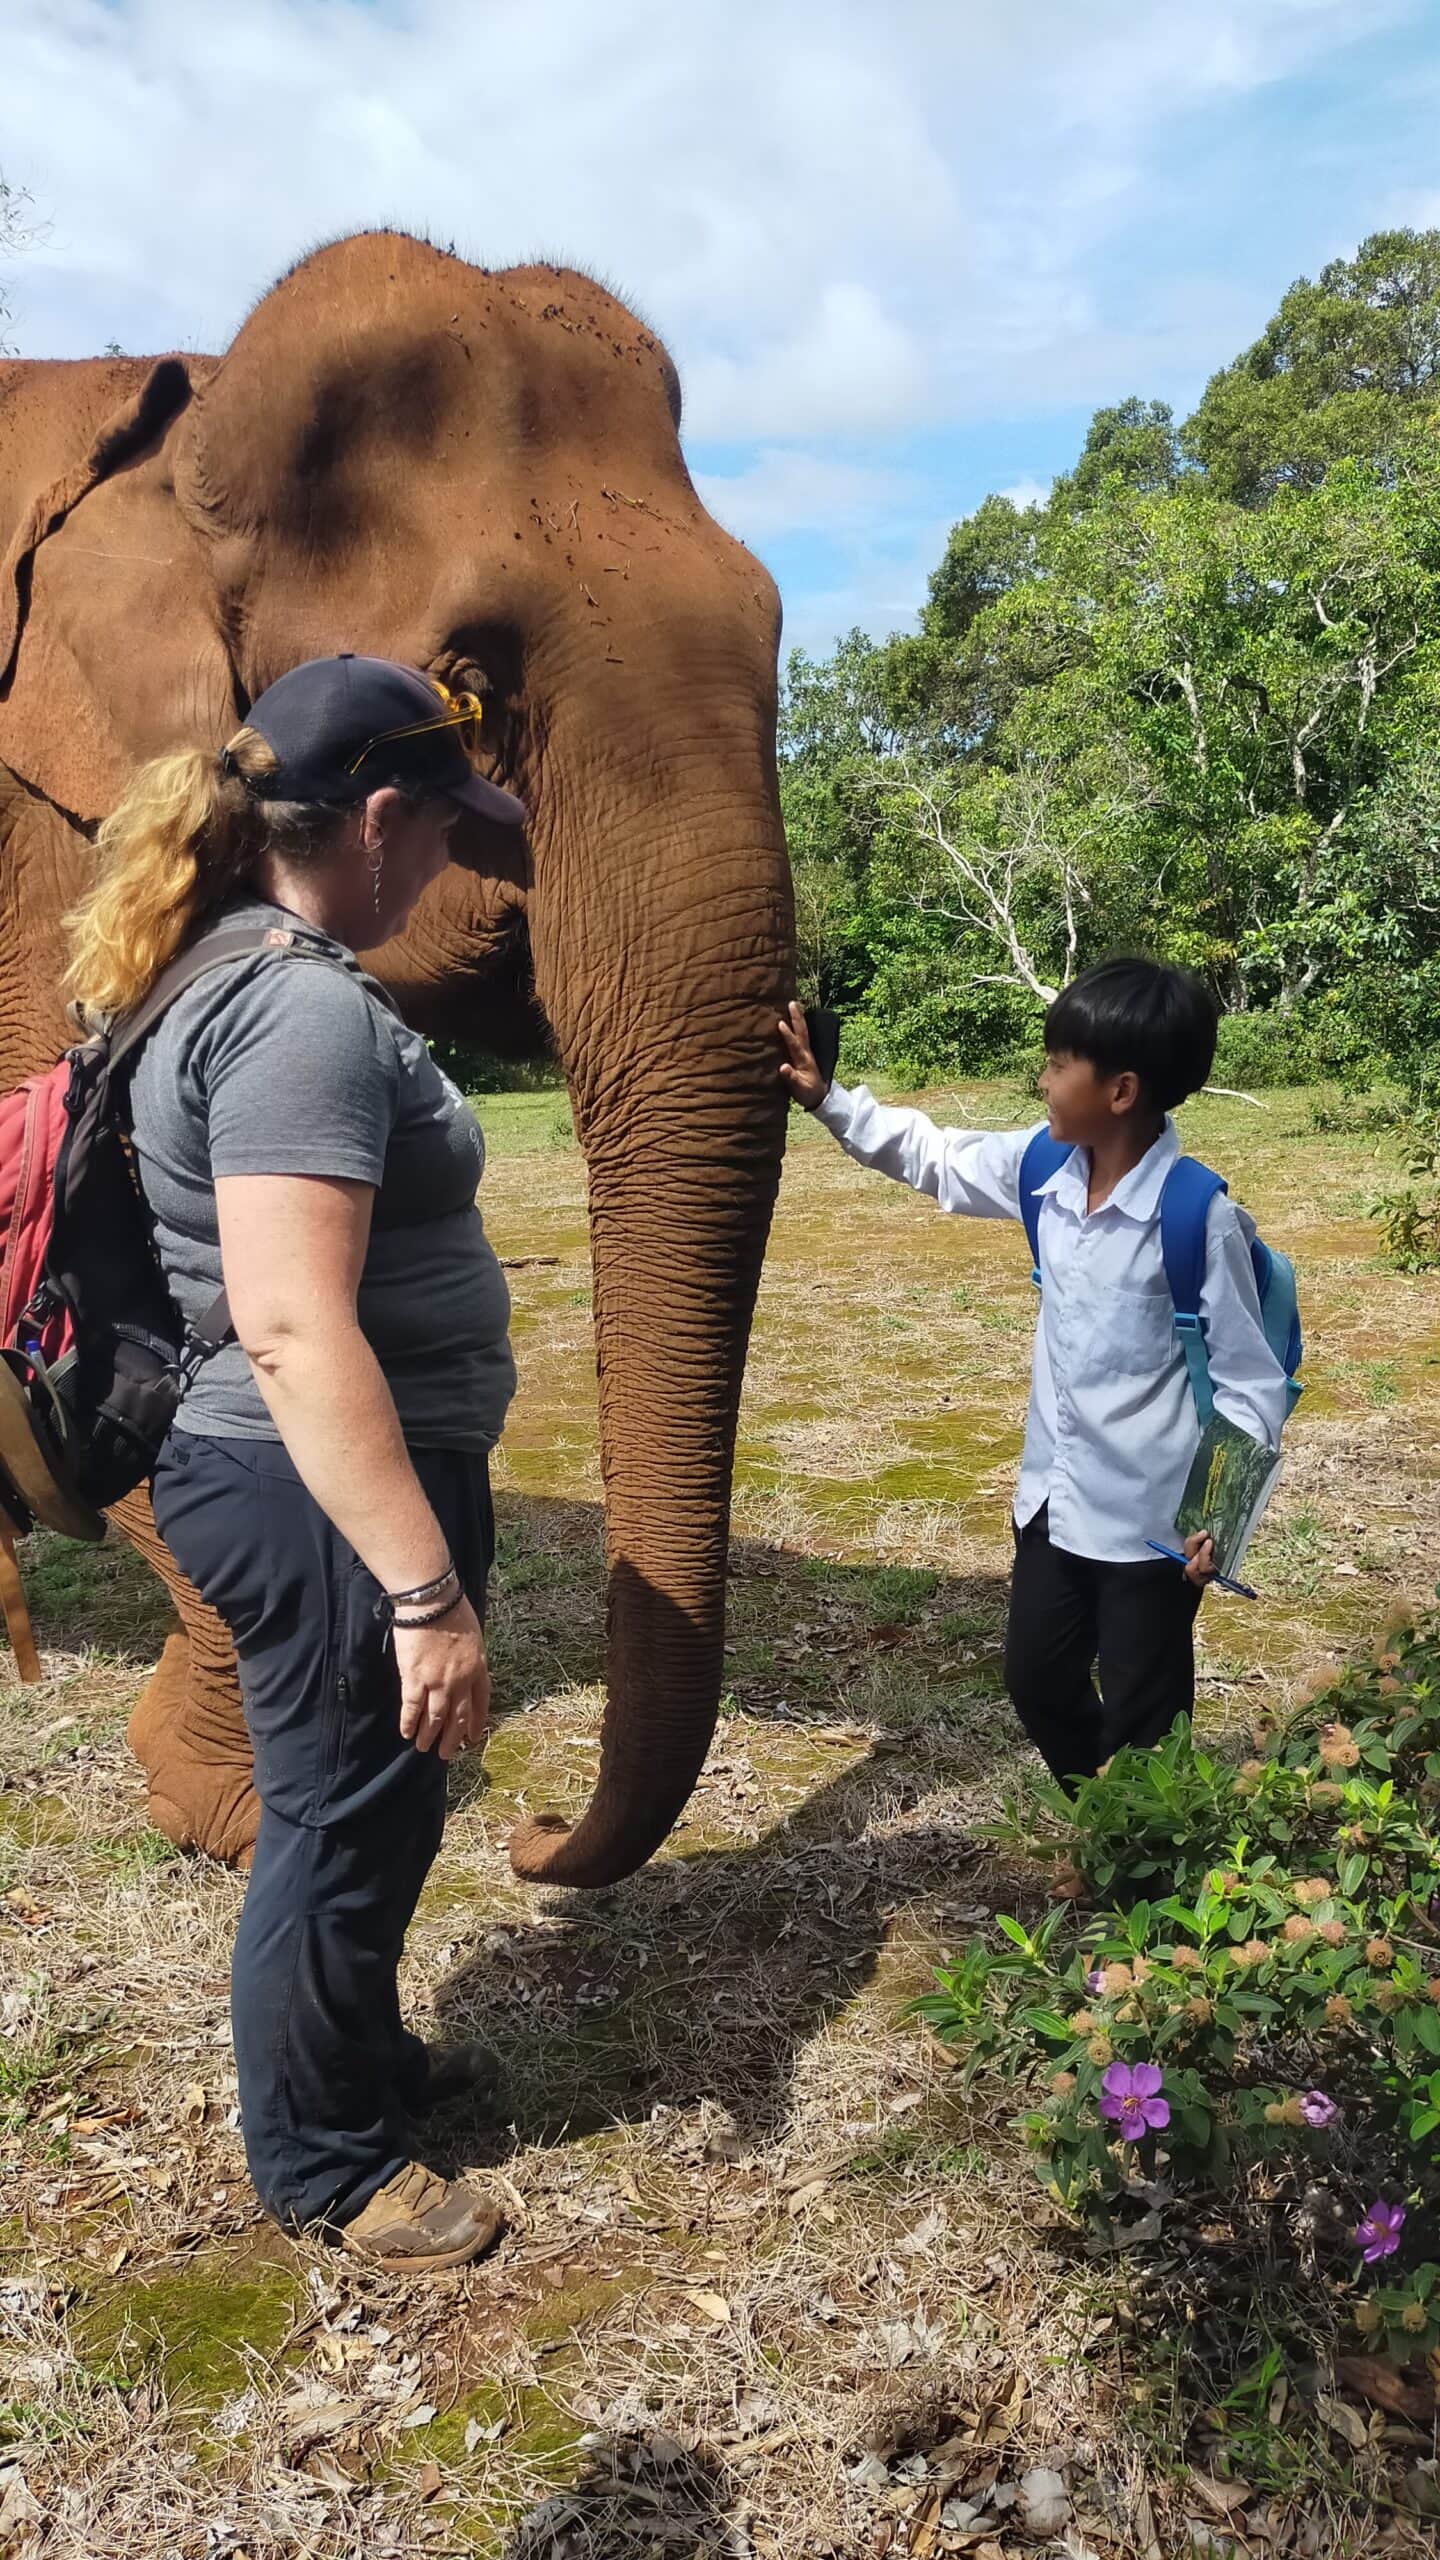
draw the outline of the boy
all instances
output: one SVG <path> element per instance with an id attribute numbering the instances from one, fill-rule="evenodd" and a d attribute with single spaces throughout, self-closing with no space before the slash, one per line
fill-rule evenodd
<path id="1" fill-rule="evenodd" d="M 1026 1433 L 1014 1510 L 1015 1560 L 1005 1652 L 1005 1684 L 1026 1731 L 1060 1780 L 1092 1775 L 1121 1745 L 1152 1745 L 1194 1704 L 1194 1617 L 1213 1564 L 1209 1540 L 1187 1539 L 1185 1570 L 1150 1553 L 1147 1539 L 1176 1544 L 1175 1513 L 1201 1433 L 1160 1253 L 1159 1198 L 1180 1147 L 1168 1113 L 1205 1083 L 1214 1058 L 1218 1009 L 1198 980 L 1175 968 L 1127 958 L 1086 971 L 1059 996 L 1045 1016 L 1046 1065 L 1039 1081 L 1051 1136 L 1074 1150 L 1040 1191 L 1039 1259 L 1043 1280 Z M 779 1029 L 786 1054 L 780 1076 L 854 1159 L 926 1194 L 951 1215 L 1019 1219 L 1019 1169 L 1034 1128 L 993 1134 L 939 1129 L 921 1112 L 879 1105 L 865 1088 L 826 1087 L 812 1054 L 802 1011 L 793 1003 Z M 1275 1449 L 1286 1409 L 1286 1376 L 1265 1338 L 1250 1254 L 1253 1223 L 1222 1194 L 1209 1207 L 1201 1306 L 1217 1411 Z"/>

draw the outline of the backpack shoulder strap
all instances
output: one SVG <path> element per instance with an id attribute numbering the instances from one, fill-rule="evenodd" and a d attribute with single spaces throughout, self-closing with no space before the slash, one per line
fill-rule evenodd
<path id="1" fill-rule="evenodd" d="M 1194 1158 L 1178 1156 L 1164 1183 L 1160 1203 L 1160 1240 L 1165 1274 L 1178 1319 L 1183 1317 L 1198 1322 L 1204 1274 L 1208 1212 L 1214 1198 L 1229 1188 L 1220 1176 Z"/>
<path id="2" fill-rule="evenodd" d="M 1165 1275 L 1173 1303 L 1175 1327 L 1181 1343 L 1201 1424 L 1206 1423 L 1215 1409 L 1201 1313 L 1208 1214 L 1213 1199 L 1229 1187 L 1220 1176 L 1194 1158 L 1179 1156 L 1165 1179 L 1160 1202 L 1160 1241 Z"/>
<path id="3" fill-rule="evenodd" d="M 1033 1280 L 1038 1287 L 1041 1283 L 1039 1244 L 1040 1191 L 1065 1162 L 1073 1151 L 1070 1144 L 1055 1140 L 1043 1126 L 1030 1139 L 1022 1156 L 1018 1177 L 1019 1211 L 1031 1252 Z"/>
<path id="4" fill-rule="evenodd" d="M 175 1000 L 212 969 L 253 956 L 270 947 L 284 947 L 280 929 L 257 926 L 220 927 L 191 943 L 162 971 L 138 1006 L 115 1025 L 108 1042 L 112 1069 L 139 1047 Z"/>
<path id="5" fill-rule="evenodd" d="M 316 943 L 282 928 L 255 925 L 220 927 L 198 937 L 163 970 L 140 1004 L 113 1029 L 109 1041 L 108 1068 L 112 1071 L 137 1051 L 170 1006 L 194 983 L 214 969 L 273 948 L 292 951 L 295 956 L 315 960 L 330 960 L 330 954 Z M 227 1291 L 223 1287 L 191 1328 L 191 1355 L 207 1356 L 234 1338 Z"/>

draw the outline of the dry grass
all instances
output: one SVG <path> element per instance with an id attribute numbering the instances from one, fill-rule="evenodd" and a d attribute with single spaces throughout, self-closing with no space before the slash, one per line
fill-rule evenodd
<path id="1" fill-rule="evenodd" d="M 141 2560 L 481 2551 L 511 2559 L 1027 2549 L 1006 2485 L 1047 2457 L 1069 2474 L 1071 2552 L 1170 2552 L 1193 2504 L 1118 2356 L 1106 2283 L 1048 2218 L 1008 2136 L 966 2106 L 902 2003 L 1010 1887 L 975 1834 L 1020 1760 L 998 1685 L 1009 1472 L 1019 1437 L 1031 1310 L 1023 1243 L 1003 1230 L 965 1228 L 855 1171 L 807 1128 L 789 1162 L 743 1416 L 728 1701 L 708 1771 L 667 1854 L 621 1890 L 581 1902 L 530 1897 L 510 1876 L 503 1843 L 518 1812 L 584 1801 L 599 1703 L 599 1537 L 581 1164 L 567 1145 L 493 1155 L 486 1200 L 515 1288 L 523 1386 L 497 1479 L 502 1526 L 494 1648 L 503 1716 L 484 1770 L 467 1771 L 406 1960 L 411 2012 L 443 2034 L 484 2034 L 505 2065 L 504 2122 L 442 2125 L 436 2157 L 503 2180 L 513 2231 L 493 2263 L 411 2290 L 283 2241 L 259 2222 L 242 2171 L 226 2023 L 226 1959 L 240 1888 L 149 1835 L 122 1720 L 164 1625 L 153 1589 L 128 1555 L 48 1551 L 31 1569 L 49 1683 L 0 1695 L 0 2323 L 0 2551 Z M 1278 1096 L 1265 1114 L 1209 1105 L 1192 1133 L 1302 1264 L 1313 1379 L 1272 1532 L 1254 1561 L 1266 1606 L 1206 1605 L 1202 1684 L 1212 1724 L 1310 1681 L 1430 1588 L 1439 1454 L 1430 1424 L 1440 1287 L 1379 1269 L 1362 1215 L 1375 1139 L 1312 1133 L 1303 1101 Z M 1024 1115 L 1021 1097 L 989 1088 L 952 1105 L 993 1122 Z"/>

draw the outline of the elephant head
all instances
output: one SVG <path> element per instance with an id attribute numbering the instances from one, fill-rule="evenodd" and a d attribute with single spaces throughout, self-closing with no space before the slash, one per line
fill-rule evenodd
<path id="1" fill-rule="evenodd" d="M 224 357 L 129 368 L 78 463 L 11 523 L 0 605 L 33 624 L 0 697 L 0 753 L 59 809 L 93 820 L 134 759 L 195 735 L 220 739 L 265 686 L 297 660 L 347 647 L 408 660 L 484 697 L 491 764 L 532 812 L 523 848 L 473 821 L 448 875 L 378 966 L 422 1027 L 458 1022 L 484 1041 L 486 986 L 503 1008 L 504 945 L 526 934 L 535 992 L 563 1062 L 588 1169 L 609 1577 L 609 1689 L 597 1790 L 575 1830 L 541 1816 L 511 1843 L 522 1875 L 592 1887 L 628 1874 L 658 1847 L 690 1793 L 713 1732 L 721 1676 L 730 1471 L 744 1354 L 784 1139 L 771 1029 L 791 977 L 792 910 L 774 767 L 778 602 L 769 576 L 701 507 L 680 454 L 678 384 L 666 352 L 626 308 L 584 276 L 545 266 L 490 274 L 401 235 L 371 234 L 317 252 L 260 301 Z"/>

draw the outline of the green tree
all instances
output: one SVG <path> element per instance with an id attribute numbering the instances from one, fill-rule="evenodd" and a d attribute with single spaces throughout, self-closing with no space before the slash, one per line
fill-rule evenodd
<path id="1" fill-rule="evenodd" d="M 1440 676 L 1440 447 L 1420 439 L 1391 483 L 1367 463 L 1343 463 L 1313 489 L 1284 490 L 1265 511 L 1238 508 L 1191 474 L 1168 491 L 1142 492 L 1111 474 L 1088 509 L 1050 511 L 1036 540 L 1035 570 L 977 615 L 960 653 L 999 709 L 989 729 L 949 756 L 894 719 L 849 762 L 845 786 L 854 880 L 874 1006 L 902 907 L 944 924 L 975 989 L 1001 985 L 1036 1004 L 1083 963 L 1121 945 L 1150 948 L 1204 969 L 1234 1006 L 1297 1005 L 1337 987 L 1355 995 L 1358 971 L 1397 949 L 1383 828 L 1372 798 L 1397 758 L 1419 755 L 1432 727 Z M 1402 808 L 1382 799 L 1392 831 Z"/>
<path id="2" fill-rule="evenodd" d="M 1131 397 L 1095 412 L 1076 468 L 1055 482 L 1050 507 L 1072 509 L 1094 503 L 1102 494 L 1107 482 L 1116 478 L 1139 494 L 1163 494 L 1175 489 L 1185 464 L 1170 404 Z"/>
<path id="3" fill-rule="evenodd" d="M 971 515 L 953 526 L 941 561 L 929 580 L 928 600 L 922 614 L 922 631 L 933 642 L 952 645 L 964 640 L 981 613 L 1013 588 L 1036 574 L 1036 547 L 1044 522 L 1044 511 L 1039 505 L 1018 509 L 1009 497 L 992 495 Z"/>
<path id="4" fill-rule="evenodd" d="M 1217 493 L 1249 507 L 1263 504 L 1284 486 L 1314 487 L 1335 460 L 1360 457 L 1386 467 L 1416 406 L 1432 404 L 1440 394 L 1440 231 L 1399 229 L 1372 234 L 1352 259 L 1331 261 L 1314 281 L 1302 277 L 1286 292 L 1276 314 L 1255 344 L 1212 379 L 1182 438 Z"/>
<path id="5" fill-rule="evenodd" d="M 1166 405 L 1133 397 L 1096 412 L 1074 470 L 1030 509 L 993 496 L 952 529 L 915 636 L 876 644 L 853 632 L 829 660 L 791 658 L 782 731 L 782 785 L 813 984 L 847 1009 L 868 1057 L 920 1075 L 981 1064 L 1033 1036 L 1038 1005 L 1076 967 L 1119 947 L 1150 949 L 1202 969 L 1233 1009 L 1287 1013 L 1286 1053 L 1309 1040 L 1339 1067 L 1379 1052 L 1411 1072 L 1440 1033 L 1440 917 L 1434 739 L 1440 712 L 1440 252 L 1439 233 L 1386 233 L 1292 290 L 1262 342 L 1212 384 L 1182 440 Z"/>

